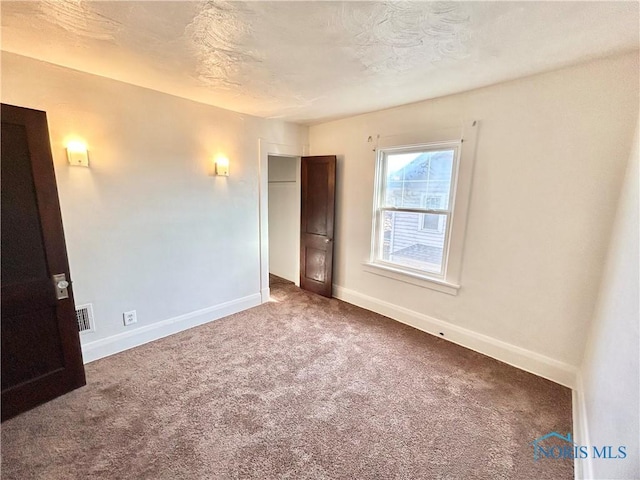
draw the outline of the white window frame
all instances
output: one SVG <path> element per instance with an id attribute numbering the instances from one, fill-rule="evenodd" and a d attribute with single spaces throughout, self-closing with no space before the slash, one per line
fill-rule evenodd
<path id="1" fill-rule="evenodd" d="M 455 190 L 461 146 L 461 141 L 456 142 L 436 143 L 378 149 L 377 155 L 376 176 L 374 225 L 372 262 L 380 266 L 401 270 L 414 275 L 420 275 L 442 281 L 446 275 L 449 244 L 451 218 L 453 214 L 455 198 Z M 386 193 L 387 163 L 387 156 L 400 153 L 404 154 L 434 152 L 439 151 L 453 151 L 453 162 L 449 195 L 448 208 L 434 209 L 429 209 L 425 207 L 401 207 L 389 206 L 385 204 Z M 383 217 L 386 212 L 395 212 L 425 214 L 433 213 L 445 216 L 445 236 L 442 255 L 441 272 L 431 272 L 402 265 L 382 258 L 383 254 L 383 234 L 384 222 Z"/>
<path id="2" fill-rule="evenodd" d="M 475 155 L 476 138 L 478 121 L 466 122 L 463 129 L 449 129 L 422 135 L 399 135 L 381 139 L 376 152 L 376 163 L 370 259 L 364 265 L 364 270 L 370 273 L 386 277 L 453 295 L 457 295 L 460 285 L 463 249 Z M 385 156 L 390 153 L 451 149 L 455 149 L 451 188 L 448 209 L 431 210 L 426 208 L 418 209 L 391 208 L 381 205 L 386 195 L 383 191 L 385 175 Z M 383 242 L 381 234 L 383 226 L 382 212 L 387 210 L 404 211 L 408 210 L 412 212 L 446 214 L 445 238 L 441 273 L 437 274 L 407 267 L 383 260 L 382 255 Z"/>

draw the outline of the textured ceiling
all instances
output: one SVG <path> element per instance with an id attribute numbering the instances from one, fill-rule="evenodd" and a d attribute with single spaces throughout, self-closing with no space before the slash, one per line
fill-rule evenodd
<path id="1" fill-rule="evenodd" d="M 639 47 L 639 15 L 637 2 L 332 2 L 307 1 L 285 2 L 206 2 L 46 0 L 38 2 L 2 2 L 2 49 L 27 56 L 249 114 L 308 123 L 380 109 L 467 90 Z"/>

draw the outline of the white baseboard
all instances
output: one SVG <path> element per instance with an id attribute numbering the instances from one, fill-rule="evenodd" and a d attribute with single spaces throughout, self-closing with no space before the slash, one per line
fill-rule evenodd
<path id="1" fill-rule="evenodd" d="M 265 303 L 269 302 L 270 298 L 270 287 L 268 287 L 263 289 L 262 289 L 260 294 L 261 298 L 261 303 Z"/>
<path id="2" fill-rule="evenodd" d="M 518 368 L 550 380 L 573 389 L 576 385 L 577 369 L 573 366 L 531 351 L 455 325 L 391 303 L 383 301 L 337 285 L 333 285 L 334 297 L 391 318 L 423 331 L 445 339 Z"/>
<path id="3" fill-rule="evenodd" d="M 572 393 L 573 434 L 575 442 L 581 445 L 591 445 L 590 441 L 586 409 L 586 405 L 584 395 L 584 388 L 581 374 L 578 372 L 576 376 L 576 385 Z M 574 476 L 575 480 L 588 480 L 593 478 L 591 458 L 590 457 L 583 459 L 578 459 L 574 460 Z"/>
<path id="4" fill-rule="evenodd" d="M 138 328 L 102 339 L 82 344 L 83 359 L 85 364 L 147 343 L 232 314 L 260 305 L 261 301 L 261 294 L 255 294 L 171 318 L 149 325 Z"/>

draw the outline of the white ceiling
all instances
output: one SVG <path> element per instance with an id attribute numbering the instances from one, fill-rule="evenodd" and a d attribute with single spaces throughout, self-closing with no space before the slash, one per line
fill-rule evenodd
<path id="1" fill-rule="evenodd" d="M 312 123 L 441 96 L 549 70 L 609 54 L 639 48 L 639 2 L 333 2 L 305 1 L 207 2 L 46 0 L 38 2 L 2 2 L 2 49 L 27 56 L 244 113 L 304 123 Z"/>

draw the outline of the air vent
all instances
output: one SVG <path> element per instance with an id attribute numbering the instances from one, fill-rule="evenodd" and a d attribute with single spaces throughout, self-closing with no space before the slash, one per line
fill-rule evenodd
<path id="1" fill-rule="evenodd" d="M 78 326 L 79 332 L 82 333 L 90 332 L 94 331 L 94 323 L 92 303 L 83 305 L 76 306 L 76 315 Z"/>

